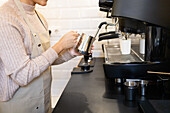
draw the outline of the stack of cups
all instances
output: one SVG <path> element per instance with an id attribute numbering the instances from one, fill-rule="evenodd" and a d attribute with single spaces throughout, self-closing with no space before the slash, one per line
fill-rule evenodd
<path id="1" fill-rule="evenodd" d="M 120 42 L 120 50 L 122 54 L 130 54 L 131 50 L 131 39 L 127 39 L 123 38 L 119 40 Z"/>
<path id="2" fill-rule="evenodd" d="M 137 83 L 133 81 L 128 81 L 124 83 L 125 89 L 125 100 L 131 101 L 135 101 L 136 100 L 137 90 Z"/>
<path id="3" fill-rule="evenodd" d="M 146 94 L 146 88 L 148 83 L 149 82 L 145 80 L 141 80 L 140 85 L 140 92 L 141 96 L 145 96 Z"/>

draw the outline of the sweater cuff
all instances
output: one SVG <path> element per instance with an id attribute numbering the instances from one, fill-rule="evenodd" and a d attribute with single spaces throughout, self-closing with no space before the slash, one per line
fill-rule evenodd
<path id="1" fill-rule="evenodd" d="M 47 60 L 50 64 L 51 65 L 58 57 L 58 55 L 54 49 L 50 48 L 47 50 L 42 54 Z"/>
<path id="2" fill-rule="evenodd" d="M 70 50 L 68 48 L 68 53 L 72 59 L 73 58 L 77 56 L 71 54 Z"/>

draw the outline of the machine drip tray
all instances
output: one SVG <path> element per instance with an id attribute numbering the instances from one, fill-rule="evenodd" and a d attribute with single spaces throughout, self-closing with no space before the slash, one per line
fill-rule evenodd
<path id="1" fill-rule="evenodd" d="M 139 51 L 139 45 L 137 44 L 132 44 L 132 46 L 131 53 L 126 55 L 122 55 L 120 51 L 120 47 L 117 45 L 118 46 L 112 45 L 102 45 L 104 46 L 105 62 L 106 63 L 108 64 L 113 63 L 125 63 L 136 62 L 140 62 L 144 61 L 144 55 L 140 54 Z"/>

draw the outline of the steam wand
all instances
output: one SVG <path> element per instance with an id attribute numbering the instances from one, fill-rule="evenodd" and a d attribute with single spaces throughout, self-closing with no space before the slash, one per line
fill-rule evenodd
<path id="1" fill-rule="evenodd" d="M 73 68 L 73 71 L 70 73 L 75 74 L 79 74 L 88 73 L 93 71 L 94 70 L 89 68 L 94 66 L 94 59 L 93 62 L 91 57 L 90 62 L 89 59 L 91 56 L 92 58 L 92 54 L 88 52 L 86 52 L 88 53 L 84 55 L 84 60 L 81 60 L 78 66 L 78 67 Z M 99 23 L 101 24 L 99 25 L 96 33 L 91 43 L 92 44 L 96 38 L 99 31 L 104 24 L 109 24 L 106 22 L 101 22 L 103 23 Z"/>

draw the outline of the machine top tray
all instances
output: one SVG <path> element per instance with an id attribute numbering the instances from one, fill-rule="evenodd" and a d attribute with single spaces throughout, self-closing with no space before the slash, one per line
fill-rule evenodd
<path id="1" fill-rule="evenodd" d="M 132 46 L 131 53 L 132 54 L 124 55 L 121 54 L 119 45 L 104 45 L 105 61 L 105 63 L 125 63 L 136 62 L 140 62 L 144 61 L 144 55 L 140 54 L 139 52 L 139 48 L 137 44 L 133 44 Z"/>

